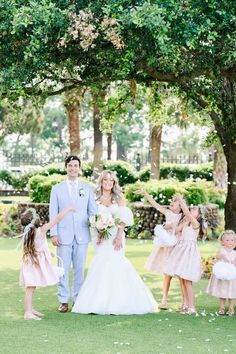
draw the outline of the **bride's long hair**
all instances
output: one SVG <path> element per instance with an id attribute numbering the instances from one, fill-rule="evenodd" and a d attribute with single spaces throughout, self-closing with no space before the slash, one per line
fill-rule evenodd
<path id="1" fill-rule="evenodd" d="M 102 183 L 105 176 L 110 175 L 110 176 L 113 180 L 114 181 L 113 186 L 111 190 L 111 200 L 112 202 L 116 202 L 123 197 L 123 193 L 121 188 L 119 184 L 119 181 L 115 172 L 113 171 L 107 170 L 103 170 L 105 171 L 102 171 L 98 179 L 96 191 L 96 200 L 99 200 L 103 194 Z"/>

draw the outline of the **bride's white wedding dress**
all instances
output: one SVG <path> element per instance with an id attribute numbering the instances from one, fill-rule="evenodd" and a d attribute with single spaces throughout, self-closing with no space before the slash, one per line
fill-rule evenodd
<path id="1" fill-rule="evenodd" d="M 92 313 L 97 314 L 111 314 L 120 315 L 141 314 L 155 312 L 157 308 L 157 304 L 148 288 L 145 285 L 133 266 L 125 256 L 125 237 L 123 234 L 122 241 L 123 247 L 118 251 L 114 250 L 114 245 L 112 244 L 117 232 L 117 225 L 111 229 L 111 237 L 107 240 L 103 240 L 101 244 L 96 245 L 97 235 L 96 231 L 92 231 L 92 238 L 95 254 L 93 258 L 86 277 L 71 312 L 86 314 Z M 128 207 L 120 207 L 116 203 L 108 207 L 99 204 L 99 212 L 109 212 L 116 218 L 118 218 L 127 225 L 132 225 L 133 221 L 133 215 L 131 211 Z"/>

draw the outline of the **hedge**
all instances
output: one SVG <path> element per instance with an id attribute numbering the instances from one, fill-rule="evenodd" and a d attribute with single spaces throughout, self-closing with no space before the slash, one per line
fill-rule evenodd
<path id="1" fill-rule="evenodd" d="M 30 178 L 29 183 L 29 193 L 31 201 L 35 203 L 49 203 L 51 190 L 53 186 L 54 185 L 61 182 L 65 179 L 65 176 L 58 174 L 52 174 L 54 175 L 46 176 L 40 175 L 36 175 Z M 89 181 L 84 178 L 80 178 L 83 180 L 93 186 L 93 184 Z"/>
<path id="2" fill-rule="evenodd" d="M 160 169 L 160 179 L 176 179 L 180 181 L 185 181 L 188 179 L 204 179 L 208 181 L 213 181 L 213 162 L 208 163 L 200 164 L 195 167 L 188 165 L 180 165 L 174 164 L 162 163 Z M 139 176 L 139 180 L 145 182 L 149 180 L 151 174 L 150 167 L 146 165 L 140 172 Z"/>
<path id="3" fill-rule="evenodd" d="M 183 195 L 186 199 L 188 204 L 193 204 L 195 205 L 209 203 L 213 203 L 218 204 L 220 208 L 224 207 L 225 197 L 225 193 L 215 188 L 212 182 L 202 181 L 195 182 L 191 181 L 181 182 L 177 181 L 165 180 L 151 180 L 147 182 L 137 182 L 133 184 L 126 187 L 125 194 L 129 202 L 134 202 L 142 200 L 143 196 L 134 194 L 134 190 L 143 189 L 153 196 L 156 201 L 160 204 L 165 205 L 169 204 L 173 195 L 179 193 Z"/>

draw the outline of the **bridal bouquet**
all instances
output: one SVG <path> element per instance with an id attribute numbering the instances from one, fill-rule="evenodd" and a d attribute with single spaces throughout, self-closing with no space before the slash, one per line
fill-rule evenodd
<path id="1" fill-rule="evenodd" d="M 100 212 L 95 215 L 90 217 L 89 220 L 90 227 L 96 229 L 98 233 L 99 236 L 98 237 L 102 239 L 109 239 L 110 235 L 111 236 L 110 232 L 109 232 L 111 228 L 120 223 L 120 219 L 118 218 L 114 218 L 112 214 L 110 213 L 104 213 Z"/>

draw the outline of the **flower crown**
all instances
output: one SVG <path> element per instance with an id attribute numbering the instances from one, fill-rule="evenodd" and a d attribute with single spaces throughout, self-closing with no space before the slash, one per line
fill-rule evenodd
<path id="1" fill-rule="evenodd" d="M 32 216 L 32 218 L 30 222 L 30 223 L 34 225 L 38 217 L 35 209 L 33 208 L 29 208 L 25 211 L 27 212 L 31 212 Z"/>
<path id="2" fill-rule="evenodd" d="M 23 241 L 27 240 L 29 235 L 29 232 L 34 225 L 38 217 L 35 209 L 33 208 L 29 208 L 25 211 L 26 213 L 30 212 L 32 216 L 32 218 L 29 224 L 26 225 L 23 232 Z"/>

